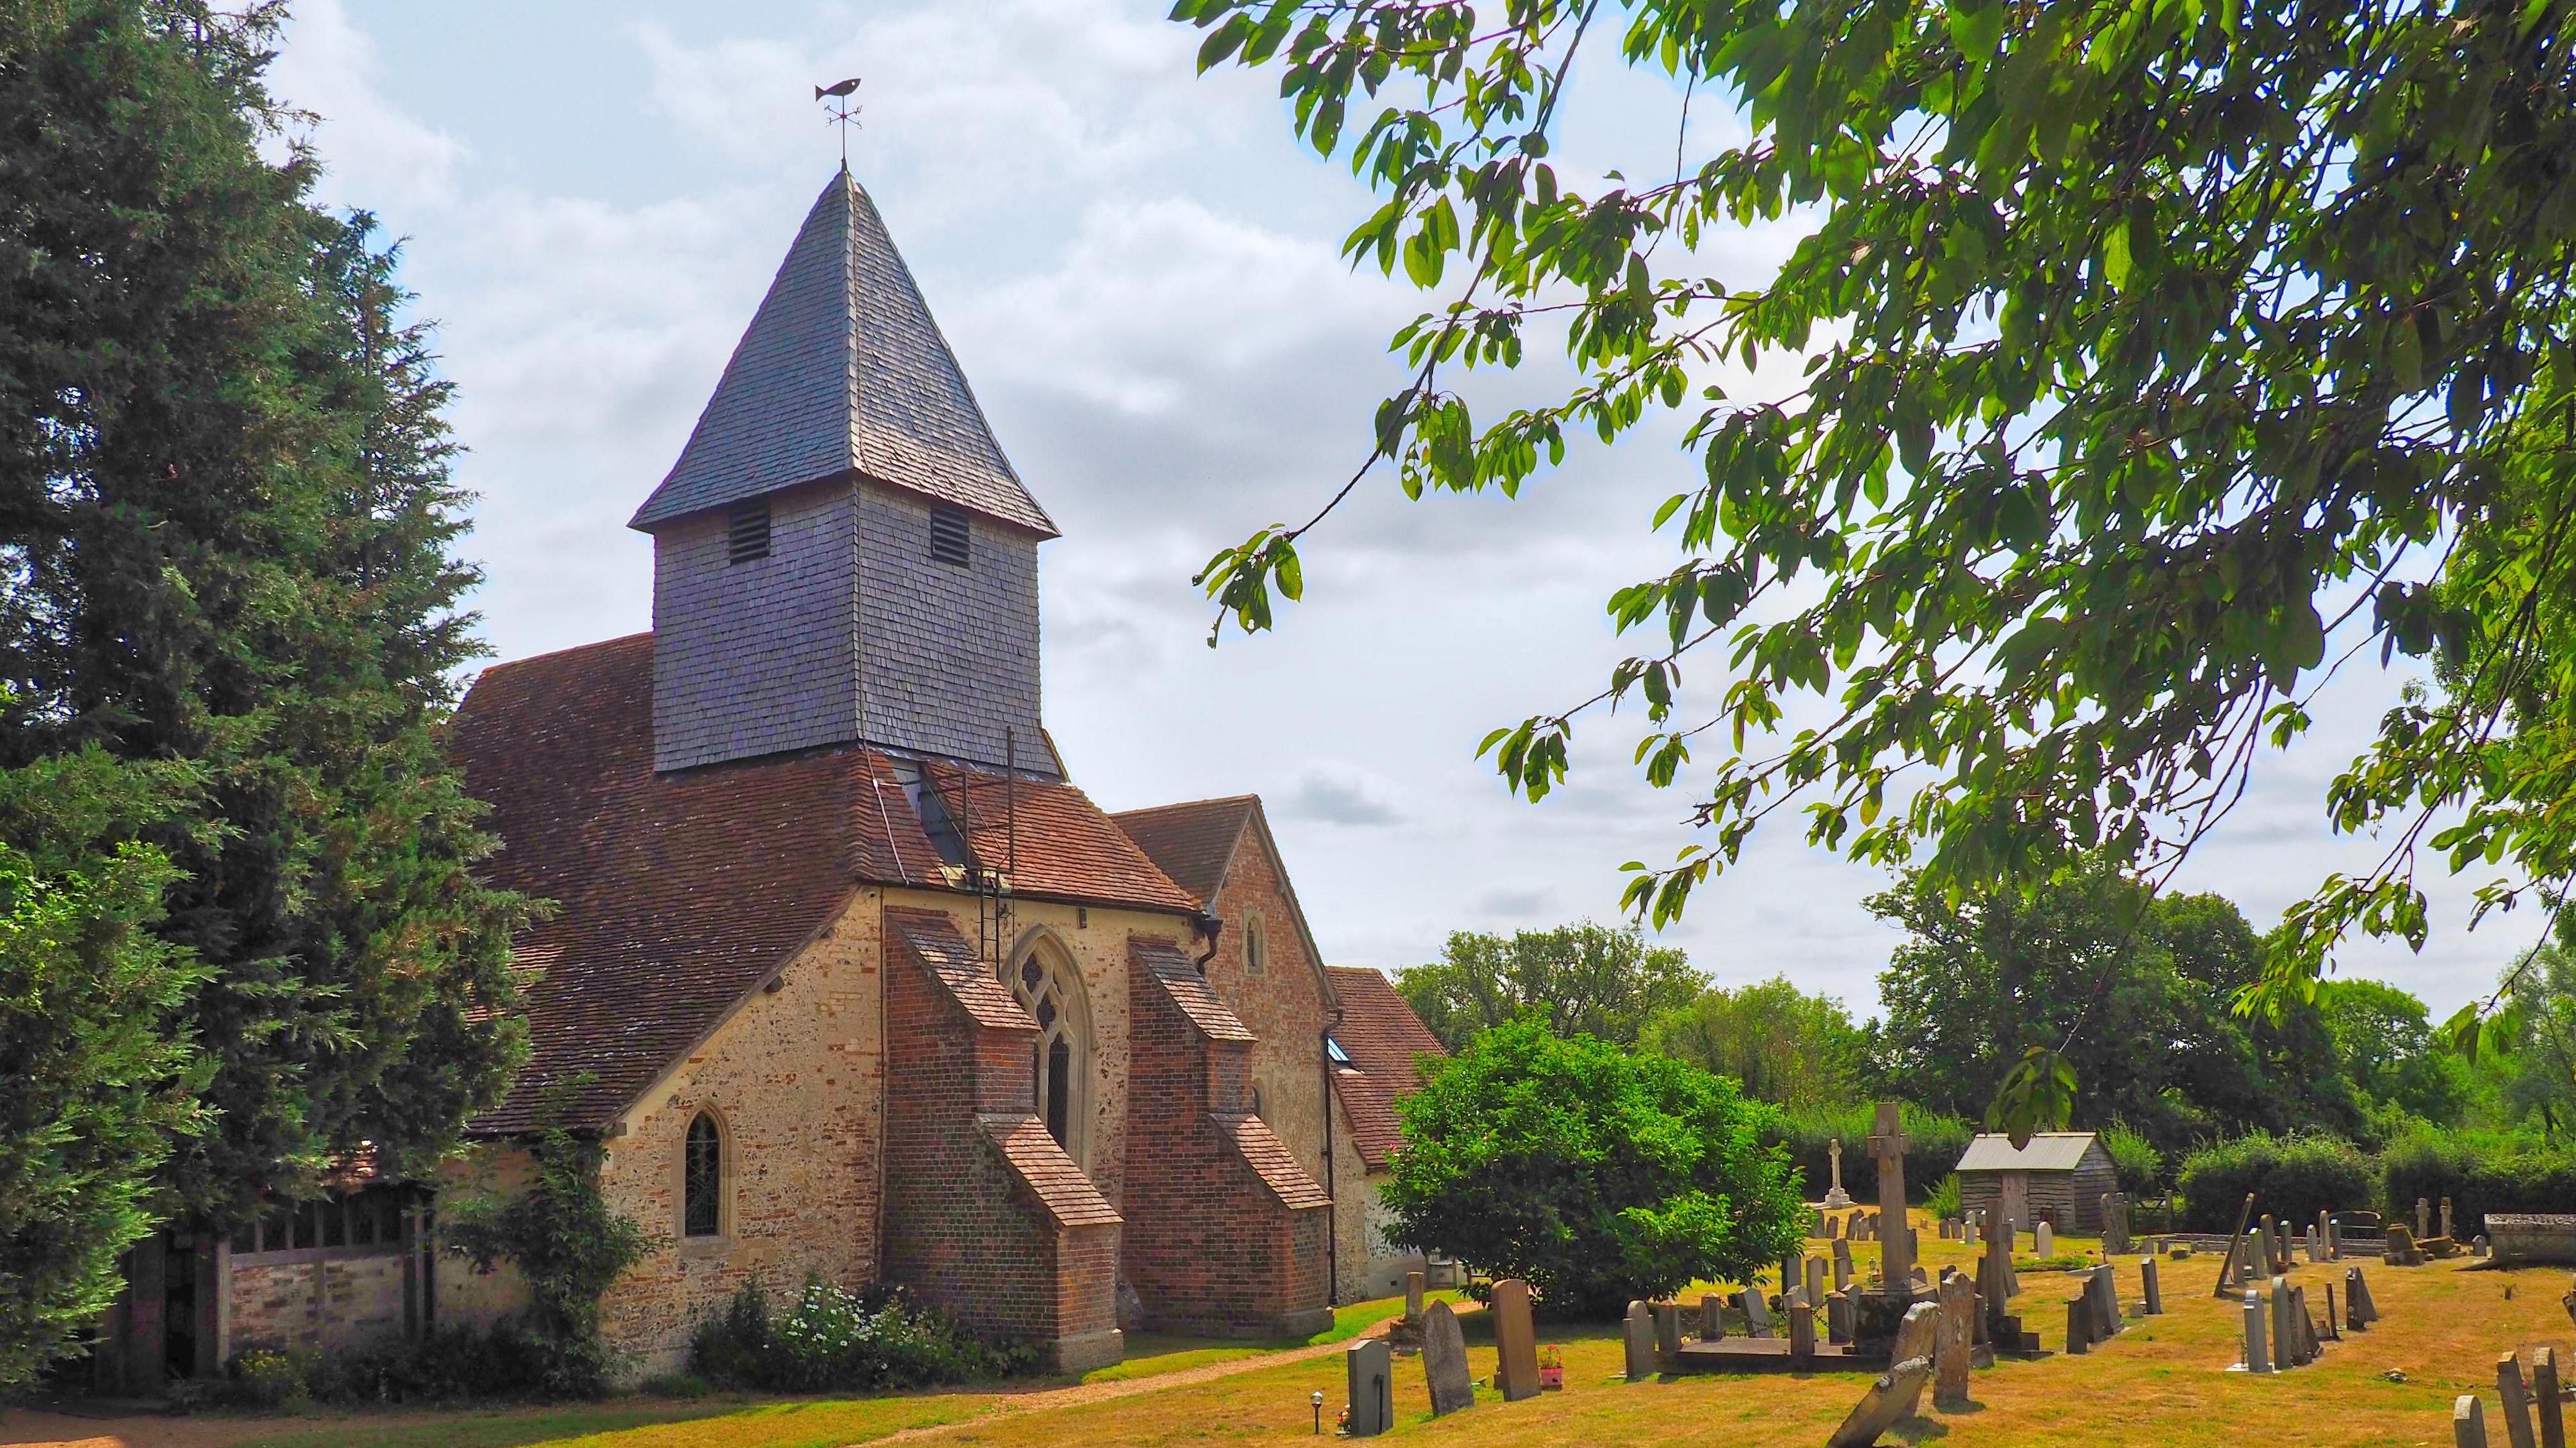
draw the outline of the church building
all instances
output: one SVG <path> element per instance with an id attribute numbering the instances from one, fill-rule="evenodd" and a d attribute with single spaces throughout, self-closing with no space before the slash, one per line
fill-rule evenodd
<path id="1" fill-rule="evenodd" d="M 1118 1361 L 1126 1330 L 1279 1338 L 1321 1330 L 1336 1299 L 1388 1290 L 1409 1263 L 1369 1215 L 1394 1134 L 1391 1098 L 1416 1084 L 1411 1047 L 1438 1048 L 1379 976 L 1325 969 L 1257 797 L 1107 815 L 1074 785 L 1042 722 L 1038 552 L 1057 527 L 1004 455 L 871 198 L 844 169 L 814 203 L 678 460 L 631 519 L 655 546 L 652 631 L 489 668 L 461 704 L 452 745 L 503 846 L 486 867 L 496 883 L 555 903 L 516 945 L 527 978 L 531 1060 L 440 1192 L 505 1190 L 526 1174 L 531 1135 L 558 1124 L 604 1141 L 603 1192 L 651 1238 L 650 1252 L 602 1300 L 606 1335 L 644 1373 L 680 1367 L 692 1330 L 749 1281 L 790 1297 L 810 1274 L 847 1286 L 892 1281 L 979 1328 L 1037 1341 L 1059 1371 Z M 225 1241 L 189 1243 L 187 1302 L 140 1283 L 119 1324 L 138 1377 L 223 1362 L 246 1346 L 304 1346 L 515 1311 L 526 1293 L 507 1266 L 485 1273 L 435 1248 L 432 1199 L 362 1184 Z"/>

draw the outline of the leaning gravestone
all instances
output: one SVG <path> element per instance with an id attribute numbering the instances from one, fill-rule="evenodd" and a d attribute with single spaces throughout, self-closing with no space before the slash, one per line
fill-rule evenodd
<path id="1" fill-rule="evenodd" d="M 1539 1392 L 1534 1335 L 1528 1286 L 1522 1279 L 1503 1279 L 1493 1283 L 1489 1301 L 1498 1351 L 1496 1382 L 1506 1401 L 1521 1401 Z"/>
<path id="2" fill-rule="evenodd" d="M 2153 1256 L 2142 1258 L 2141 1264 L 2142 1284 L 2142 1313 L 2148 1316 L 2161 1315 L 2162 1311 L 2158 1262 Z"/>
<path id="3" fill-rule="evenodd" d="M 1931 1361 L 1935 1355 L 1940 1309 L 1937 1303 L 1923 1302 L 1909 1307 L 1900 1321 L 1891 1349 L 1891 1360 L 1899 1362 L 1918 1357 Z"/>
<path id="4" fill-rule="evenodd" d="M 1642 1300 L 1632 1300 L 1627 1309 L 1623 1323 L 1624 1367 L 1626 1380 L 1631 1383 L 1643 1382 L 1654 1376 L 1654 1328 L 1648 1306 Z"/>
<path id="5" fill-rule="evenodd" d="M 1928 1360 L 1918 1358 L 1899 1361 L 1878 1378 L 1828 1441 L 1827 1448 L 1869 1448 L 1888 1430 L 1914 1414 L 1923 1389 L 1932 1374 L 1932 1365 Z"/>
<path id="6" fill-rule="evenodd" d="M 2544 1345 L 2535 1349 L 2531 1384 L 2538 1411 L 2538 1428 L 2541 1448 L 2567 1448 L 2567 1444 L 2556 1351 L 2553 1346 Z"/>
<path id="7" fill-rule="evenodd" d="M 1472 1406 L 1475 1393 L 1463 1336 L 1454 1312 L 1446 1302 L 1434 1302 L 1424 1313 L 1421 1354 L 1434 1416 L 1440 1416 Z"/>
<path id="8" fill-rule="evenodd" d="M 1935 1407 L 1947 1412 L 1963 1411 L 1968 1405 L 1975 1308 L 1974 1283 L 1963 1274 L 1952 1274 L 1940 1284 L 1934 1348 L 1934 1397 Z"/>
<path id="9" fill-rule="evenodd" d="M 1758 1288 L 1748 1287 L 1741 1290 L 1739 1297 L 1747 1318 L 1749 1336 L 1759 1338 L 1772 1337 L 1772 1323 L 1765 1297 Z"/>
<path id="10" fill-rule="evenodd" d="M 2536 1439 L 2529 1413 L 2529 1402 L 2517 1354 L 2507 1351 L 2498 1358 L 2496 1369 L 2501 1411 L 2511 1448 L 2536 1448 Z"/>
<path id="11" fill-rule="evenodd" d="M 1372 1337 L 1352 1344 L 1345 1352 L 1348 1400 L 1347 1434 L 1352 1437 L 1373 1436 L 1386 1432 L 1392 1424 L 1391 1351 L 1383 1339 Z"/>
<path id="12" fill-rule="evenodd" d="M 2347 1268 L 2346 1279 L 2347 1322 L 2352 1329 L 2359 1330 L 2378 1320 L 2379 1314 L 2360 1267 Z"/>
<path id="13" fill-rule="evenodd" d="M 1837 1291 L 1849 1288 L 1853 1274 L 1853 1258 L 1848 1241 L 1838 1241 L 1833 1244 L 1832 1266 L 1834 1287 Z"/>

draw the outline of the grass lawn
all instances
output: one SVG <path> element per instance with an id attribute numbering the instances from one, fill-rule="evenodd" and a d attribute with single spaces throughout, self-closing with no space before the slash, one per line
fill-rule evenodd
<path id="1" fill-rule="evenodd" d="M 2448 1443 L 2449 1404 L 2456 1393 L 2483 1391 L 2493 1420 L 2494 1364 L 2499 1352 L 2576 1337 L 2558 1300 L 2569 1284 L 2564 1268 L 2469 1272 L 2457 1261 L 2404 1270 L 2361 1262 L 2385 1318 L 2375 1329 L 2329 1344 L 2322 1362 L 2281 1376 L 2233 1373 L 2240 1314 L 2211 1296 L 2215 1257 L 2161 1264 L 2166 1311 L 2085 1354 L 2006 1363 L 1973 1379 L 1974 1408 L 1902 1424 L 1896 1438 L 1950 1448 L 2129 1448 L 2142 1444 L 2211 1448 L 2350 1448 Z M 1311 1437 L 1310 1393 L 1325 1392 L 1328 1424 L 1342 1397 L 1340 1353 L 1327 1352 L 1217 1375 L 1098 1383 L 1054 1391 L 944 1393 L 878 1401 L 664 1405 L 665 1422 L 636 1427 L 637 1403 L 506 1413 L 407 1414 L 372 1431 L 366 1416 L 326 1423 L 267 1420 L 268 1437 L 229 1439 L 316 1448 L 325 1442 L 379 1448 L 535 1448 L 771 1448 L 858 1443 L 921 1426 L 920 1442 L 983 1445 L 1195 1444 Z M 1540 1340 L 1564 1345 L 1568 1390 L 1508 1406 L 1481 1392 L 1476 1409 L 1433 1422 L 1418 1358 L 1396 1360 L 1397 1439 L 1503 1448 L 1622 1443 L 1753 1445 L 1821 1443 L 1867 1386 L 1860 1374 L 1693 1377 L 1629 1384 L 1620 1379 L 1620 1344 L 1609 1328 L 1542 1327 Z M 2052 1350 L 2060 1344 L 2072 1277 L 2029 1271 L 2017 1306 Z M 1490 1336 L 1478 1313 L 1466 1317 L 1473 1370 L 1492 1371 Z M 2317 1309 L 2348 1263 L 2298 1269 Z M 1923 1245 L 1934 1269 L 1970 1254 L 1925 1232 Z M 2138 1296 L 2136 1258 L 2118 1263 L 2124 1300 Z M 1170 1374 L 1205 1343 L 1153 1354 Z M 2075 1253 L 2095 1244 L 2063 1238 Z"/>

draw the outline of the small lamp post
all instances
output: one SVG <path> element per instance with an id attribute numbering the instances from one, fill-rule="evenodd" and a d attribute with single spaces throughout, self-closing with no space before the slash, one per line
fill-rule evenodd
<path id="1" fill-rule="evenodd" d="M 1315 1390 L 1311 1395 L 1310 1401 L 1313 1409 L 1315 1426 L 1314 1431 L 1317 1436 L 1321 1434 L 1321 1411 L 1325 1401 L 1325 1394 L 1320 1390 Z"/>

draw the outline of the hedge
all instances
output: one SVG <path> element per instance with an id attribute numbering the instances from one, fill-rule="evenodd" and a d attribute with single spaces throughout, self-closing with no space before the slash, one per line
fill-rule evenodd
<path id="1" fill-rule="evenodd" d="M 2379 1198 L 2371 1160 L 2347 1141 L 2317 1134 L 2284 1137 L 2256 1134 L 2209 1146 L 2185 1159 L 2178 1182 L 2185 1200 L 2184 1225 L 2187 1230 L 2222 1233 L 2234 1231 L 2247 1192 L 2255 1194 L 2255 1212 L 2297 1225 L 2310 1222 L 2319 1210 L 2339 1211 L 2365 1209 Z"/>
<path id="2" fill-rule="evenodd" d="M 1805 1199 L 1820 1200 L 1831 1183 L 1828 1143 L 1837 1138 L 1842 1142 L 1842 1183 L 1856 1202 L 1877 1202 L 1877 1166 L 1867 1151 L 1876 1109 L 1868 1102 L 1841 1106 L 1782 1111 L 1784 1139 L 1792 1165 L 1803 1174 Z M 1904 1163 L 1909 1200 L 1922 1202 L 1941 1179 L 1952 1173 L 1977 1128 L 1962 1118 L 1921 1110 L 1907 1103 L 1901 1116 L 1909 1142 Z"/>
<path id="3" fill-rule="evenodd" d="M 2521 1147 L 2489 1148 L 2454 1138 L 2419 1133 L 2392 1145 L 2380 1158 L 2380 1181 L 2390 1219 L 2412 1226 L 2414 1204 L 2420 1197 L 2433 1205 L 2437 1231 L 2439 1203 L 2447 1194 L 2454 1202 L 2454 1231 L 2464 1237 L 2482 1233 L 2487 1213 L 2523 1211 L 2560 1212 L 2576 1209 L 2576 1153 Z"/>

